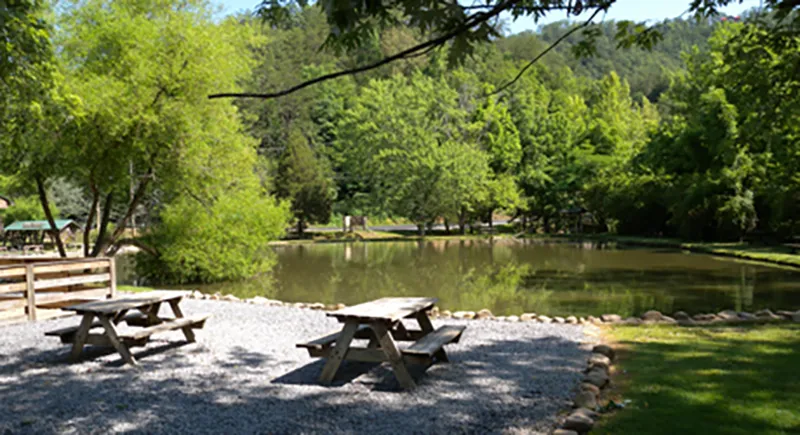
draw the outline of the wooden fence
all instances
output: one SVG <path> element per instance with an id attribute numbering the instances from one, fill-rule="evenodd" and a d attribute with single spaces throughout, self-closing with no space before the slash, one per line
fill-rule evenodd
<path id="1" fill-rule="evenodd" d="M 115 297 L 116 289 L 115 263 L 113 258 L 93 258 L 48 262 L 0 266 L 0 322 L 10 322 L 26 320 L 32 321 L 70 314 L 62 311 L 61 307 L 92 300 Z"/>

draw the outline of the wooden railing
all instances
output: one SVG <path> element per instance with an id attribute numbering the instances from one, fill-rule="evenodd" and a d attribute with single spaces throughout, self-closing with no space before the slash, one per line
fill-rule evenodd
<path id="1" fill-rule="evenodd" d="M 63 315 L 61 307 L 92 300 L 115 297 L 116 289 L 115 263 L 113 258 L 91 258 L 40 263 L 11 265 L 0 267 L 0 322 L 43 319 Z"/>

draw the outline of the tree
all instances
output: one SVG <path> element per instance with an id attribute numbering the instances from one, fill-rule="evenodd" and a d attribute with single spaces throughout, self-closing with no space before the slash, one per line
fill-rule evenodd
<path id="1" fill-rule="evenodd" d="M 367 5 L 353 5 L 348 3 L 326 2 L 318 4 L 325 13 L 330 29 L 324 45 L 341 51 L 358 49 L 372 43 L 374 35 L 379 34 L 382 29 L 404 23 L 427 37 L 423 41 L 373 62 L 319 76 L 288 87 L 268 92 L 252 93 L 231 92 L 212 94 L 211 98 L 235 97 L 276 98 L 296 92 L 314 84 L 340 77 L 372 70 L 397 61 L 411 59 L 446 46 L 450 46 L 449 57 L 451 66 L 460 63 L 474 52 L 476 44 L 488 42 L 500 35 L 497 24 L 502 13 L 509 13 L 514 20 L 522 16 L 532 17 L 535 22 L 556 11 L 565 12 L 567 16 L 577 16 L 585 11 L 591 15 L 582 25 L 570 29 L 556 41 L 522 68 L 514 79 L 498 88 L 498 93 L 516 82 L 527 69 L 562 40 L 582 28 L 584 39 L 574 47 L 577 55 L 589 55 L 595 52 L 595 41 L 601 34 L 598 28 L 592 25 L 594 17 L 614 6 L 617 0 L 530 0 L 524 1 L 490 0 L 478 5 L 442 3 L 434 4 L 412 0 L 397 2 L 374 2 Z M 620 21 L 617 25 L 615 39 L 620 47 L 638 46 L 649 49 L 664 37 L 657 25 Z M 294 9 L 308 7 L 308 0 L 289 0 L 285 1 L 262 1 L 258 11 L 272 26 L 282 26 L 292 19 Z M 797 23 L 800 19 L 793 11 L 800 6 L 796 0 L 766 0 L 766 7 L 775 9 L 779 17 L 786 18 L 783 30 L 798 33 Z M 692 0 L 688 10 L 699 16 L 715 15 L 720 7 L 730 4 L 733 0 Z"/>
<path id="2" fill-rule="evenodd" d="M 67 71 L 66 87 L 79 98 L 79 107 L 63 139 L 58 168 L 51 175 L 65 178 L 84 189 L 90 200 L 84 232 L 85 254 L 94 256 L 113 252 L 131 239 L 123 237 L 127 221 L 145 199 L 159 191 L 167 203 L 171 196 L 186 189 L 184 174 L 189 171 L 185 164 L 187 155 L 195 148 L 216 146 L 223 141 L 241 142 L 241 128 L 235 108 L 230 104 L 210 102 L 203 97 L 208 90 L 232 79 L 241 81 L 249 72 L 250 63 L 245 46 L 253 38 L 250 29 L 230 19 L 217 25 L 200 1 L 174 3 L 145 0 L 88 0 L 73 5 L 61 18 L 59 29 L 64 33 L 59 51 Z M 99 220 L 99 231 L 92 250 L 89 235 L 95 220 Z M 196 177 L 215 183 L 208 173 L 199 172 Z M 98 217 L 95 211 L 99 206 L 103 210 Z"/>
<path id="3" fill-rule="evenodd" d="M 327 168 L 319 157 L 315 156 L 305 137 L 298 130 L 292 130 L 289 134 L 288 142 L 278 164 L 276 186 L 278 197 L 289 199 L 291 203 L 291 209 L 297 221 L 297 231 L 299 236 L 303 235 L 305 225 L 309 223 L 326 223 L 330 219 L 332 203 L 334 199 L 331 179 Z"/>
<path id="4" fill-rule="evenodd" d="M 396 77 L 389 80 L 376 80 L 363 90 L 345 113 L 337 128 L 337 151 L 340 161 L 345 162 L 344 170 L 360 185 L 368 189 L 374 207 L 415 222 L 423 236 L 426 227 L 439 217 L 458 216 L 472 209 L 482 198 L 489 172 L 487 155 L 470 138 L 469 131 L 463 128 L 467 123 L 467 112 L 458 107 L 458 94 L 442 80 L 436 80 L 417 73 L 410 78 Z"/>

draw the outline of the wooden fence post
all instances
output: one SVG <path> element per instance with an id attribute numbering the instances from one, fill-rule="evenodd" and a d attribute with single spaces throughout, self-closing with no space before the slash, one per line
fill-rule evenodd
<path id="1" fill-rule="evenodd" d="M 116 266 L 114 257 L 109 257 L 109 264 L 110 286 L 110 293 L 109 298 L 114 298 L 116 295 L 116 285 L 117 287 L 116 278 Z"/>
<path id="2" fill-rule="evenodd" d="M 27 264 L 26 267 L 26 292 L 27 300 L 28 318 L 31 322 L 36 320 L 35 290 L 34 264 Z"/>

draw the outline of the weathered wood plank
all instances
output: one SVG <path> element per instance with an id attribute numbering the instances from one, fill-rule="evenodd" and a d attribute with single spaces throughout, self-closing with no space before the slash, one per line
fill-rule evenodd
<path id="1" fill-rule="evenodd" d="M 389 361 L 392 366 L 394 374 L 402 388 L 407 390 L 414 388 L 416 384 L 413 378 L 408 371 L 402 354 L 397 347 L 386 325 L 380 322 L 372 323 L 372 328 L 375 332 L 380 346 L 380 350 L 385 354 L 385 358 Z"/>
<path id="2" fill-rule="evenodd" d="M 36 308 L 54 309 L 58 309 L 82 303 L 85 303 L 97 300 L 103 300 L 109 293 L 109 288 L 100 288 L 94 289 L 68 292 L 64 293 L 49 293 L 37 295 Z"/>
<path id="3" fill-rule="evenodd" d="M 299 348 L 315 349 L 319 350 L 330 346 L 337 340 L 342 332 L 342 330 L 336 330 L 308 342 L 295 344 Z M 369 328 L 367 325 L 362 325 L 357 328 L 354 338 L 369 338 L 372 334 L 368 332 Z"/>
<path id="4" fill-rule="evenodd" d="M 124 340 L 137 340 L 145 338 L 157 333 L 172 330 L 186 328 L 196 324 L 197 328 L 192 329 L 199 329 L 204 322 L 211 316 L 209 315 L 195 315 L 188 317 L 178 318 L 172 321 L 165 322 L 146 328 L 124 332 L 119 334 L 119 337 Z"/>
<path id="5" fill-rule="evenodd" d="M 83 347 L 93 323 L 94 315 L 86 313 L 82 318 L 81 323 L 77 331 L 76 331 L 70 356 L 71 361 L 77 361 L 80 357 L 82 353 Z"/>
<path id="6" fill-rule="evenodd" d="M 324 384 L 328 384 L 332 382 L 347 352 L 357 330 L 359 326 L 356 322 L 347 322 L 344 327 L 333 348 L 328 358 L 320 376 L 319 381 Z"/>
<path id="7" fill-rule="evenodd" d="M 0 278 L 24 277 L 27 269 L 23 266 L 11 266 L 9 267 L 4 267 L 0 268 Z"/>
<path id="8" fill-rule="evenodd" d="M 17 297 L 13 298 L 4 298 L 0 299 L 0 312 L 7 310 L 18 308 L 24 308 L 27 304 L 26 298 L 22 297 Z"/>
<path id="9" fill-rule="evenodd" d="M 437 352 L 445 345 L 459 340 L 466 326 L 446 325 L 428 334 L 403 351 L 404 354 L 411 355 L 432 356 Z"/>
<path id="10" fill-rule="evenodd" d="M 66 307 L 64 309 L 81 313 L 83 312 L 104 313 L 102 314 L 115 313 L 124 310 L 135 309 L 161 302 L 167 302 L 174 299 L 179 299 L 185 296 L 188 292 L 180 291 L 152 291 L 154 292 L 141 293 L 130 295 L 126 295 L 125 297 L 98 301 Z"/>
<path id="11" fill-rule="evenodd" d="M 28 316 L 29 320 L 34 321 L 36 320 L 36 310 L 35 299 L 36 301 L 34 286 L 34 280 L 35 278 L 33 270 L 33 265 L 26 265 L 26 289 L 25 291 L 27 299 L 27 308 Z"/>
<path id="12" fill-rule="evenodd" d="M 111 261 L 108 259 L 97 259 L 95 260 L 68 262 L 46 263 L 38 264 L 34 265 L 34 270 L 37 275 L 42 274 L 59 272 L 78 271 L 97 269 L 109 269 Z"/>
<path id="13" fill-rule="evenodd" d="M 26 288 L 26 282 L 16 282 L 14 283 L 0 284 L 0 294 L 24 291 Z"/>
<path id="14" fill-rule="evenodd" d="M 133 366 L 137 366 L 137 362 L 131 353 L 128 347 L 122 340 L 118 334 L 115 326 L 108 317 L 104 315 L 97 316 L 98 317 L 105 330 L 105 335 L 114 347 L 120 354 L 125 362 L 126 362 Z"/>
<path id="15" fill-rule="evenodd" d="M 401 298 L 388 297 L 334 311 L 326 314 L 329 316 L 335 317 L 341 321 L 348 319 L 357 319 L 367 321 L 381 320 L 392 322 L 408 317 L 412 316 L 419 312 L 429 310 L 439 300 L 436 298 L 421 298 L 417 297 Z"/>
<path id="16" fill-rule="evenodd" d="M 104 282 L 110 281 L 110 273 L 102 273 L 100 274 L 83 275 L 66 278 L 39 280 L 35 282 L 35 287 L 37 290 L 58 287 L 62 287 L 71 285 L 91 283 Z"/>

